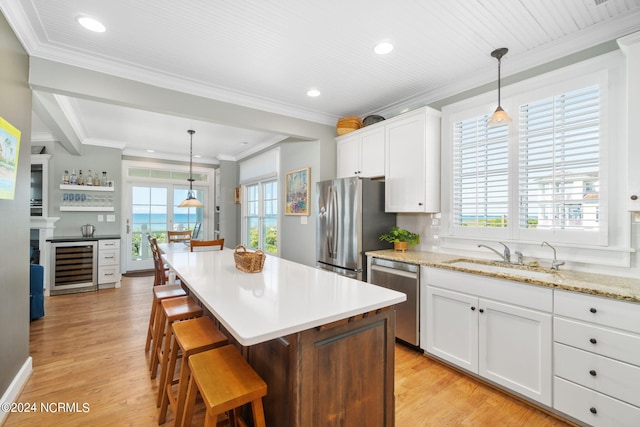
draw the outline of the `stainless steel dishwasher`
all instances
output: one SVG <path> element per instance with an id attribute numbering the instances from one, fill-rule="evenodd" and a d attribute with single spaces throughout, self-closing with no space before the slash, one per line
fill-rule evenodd
<path id="1" fill-rule="evenodd" d="M 420 301 L 419 290 L 419 274 L 420 270 L 418 265 L 395 261 L 377 258 L 373 257 L 371 261 L 371 274 L 369 278 L 369 283 L 401 292 L 406 294 L 407 299 L 396 306 L 396 338 L 416 347 L 420 346 L 419 337 L 419 305 Z"/>

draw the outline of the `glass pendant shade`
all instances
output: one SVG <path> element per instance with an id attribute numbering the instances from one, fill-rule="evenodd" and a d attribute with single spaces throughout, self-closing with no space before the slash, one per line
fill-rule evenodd
<path id="1" fill-rule="evenodd" d="M 501 106 L 498 106 L 488 122 L 488 126 L 499 126 L 506 125 L 512 122 L 512 119 L 508 115 L 502 108 Z"/>
<path id="2" fill-rule="evenodd" d="M 187 196 L 187 198 L 178 205 L 179 207 L 196 208 L 201 208 L 205 206 L 195 197 L 193 189 L 192 184 L 194 180 L 192 176 L 192 157 L 193 159 L 192 150 L 192 145 L 194 130 L 189 130 L 187 131 L 190 135 L 190 158 L 189 179 L 188 179 L 190 187 Z"/>
<path id="3" fill-rule="evenodd" d="M 191 190 L 190 190 L 188 194 L 186 199 L 179 204 L 179 207 L 196 208 L 201 208 L 205 206 L 196 198 Z"/>
<path id="4" fill-rule="evenodd" d="M 491 127 L 507 125 L 513 121 L 504 110 L 501 106 L 501 58 L 508 52 L 508 48 L 501 48 L 494 50 L 490 55 L 498 60 L 498 106 L 486 125 Z"/>

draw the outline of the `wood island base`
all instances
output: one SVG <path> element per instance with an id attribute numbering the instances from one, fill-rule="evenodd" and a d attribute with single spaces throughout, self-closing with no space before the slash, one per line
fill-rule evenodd
<path id="1" fill-rule="evenodd" d="M 243 351 L 250 364 L 268 384 L 268 395 L 263 399 L 267 425 L 284 427 L 331 426 L 395 426 L 394 376 L 395 309 L 388 308 L 379 310 L 248 347 L 243 347 Z"/>

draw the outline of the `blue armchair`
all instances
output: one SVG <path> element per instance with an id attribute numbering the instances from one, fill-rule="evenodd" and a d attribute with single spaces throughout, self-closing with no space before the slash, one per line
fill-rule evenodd
<path id="1" fill-rule="evenodd" d="M 44 266 L 37 264 L 30 264 L 30 321 L 44 316 Z"/>

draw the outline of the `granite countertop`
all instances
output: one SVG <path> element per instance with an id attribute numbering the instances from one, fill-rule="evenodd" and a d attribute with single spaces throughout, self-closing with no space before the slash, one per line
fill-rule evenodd
<path id="1" fill-rule="evenodd" d="M 56 236 L 46 239 L 47 242 L 59 243 L 62 242 L 74 242 L 91 241 L 108 240 L 119 239 L 122 237 L 119 235 L 96 235 L 92 237 L 72 236 Z"/>
<path id="2" fill-rule="evenodd" d="M 381 250 L 366 252 L 368 256 L 445 269 L 494 277 L 554 288 L 584 293 L 640 303 L 640 279 L 627 277 L 598 274 L 562 269 L 555 271 L 546 268 L 525 266 L 510 265 L 508 266 L 503 263 L 447 254 L 418 251 L 396 252 L 392 250 Z M 524 270 L 523 275 L 530 272 L 537 277 L 529 277 L 517 274 L 519 270 Z M 471 261 L 458 265 L 454 264 L 456 260 L 465 261 Z M 472 262 L 478 264 L 473 266 Z"/>

